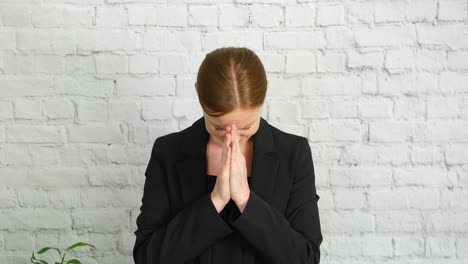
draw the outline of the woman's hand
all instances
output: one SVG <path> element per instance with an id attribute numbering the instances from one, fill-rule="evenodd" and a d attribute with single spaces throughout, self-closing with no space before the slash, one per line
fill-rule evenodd
<path id="1" fill-rule="evenodd" d="M 234 201 L 242 213 L 248 200 L 250 195 L 250 190 L 247 177 L 247 169 L 245 157 L 243 155 L 241 150 L 239 141 L 240 139 L 237 128 L 234 123 L 227 131 L 227 135 L 231 134 L 231 146 L 232 154 L 231 152 L 230 173 L 230 179 L 229 183 L 230 189 L 230 196 Z"/>
<path id="2" fill-rule="evenodd" d="M 211 199 L 219 213 L 230 200 L 230 175 L 231 153 L 231 141 L 232 137 L 230 133 L 227 132 L 223 142 L 221 160 L 220 166 L 217 174 L 216 181 L 214 188 L 211 194 Z"/>

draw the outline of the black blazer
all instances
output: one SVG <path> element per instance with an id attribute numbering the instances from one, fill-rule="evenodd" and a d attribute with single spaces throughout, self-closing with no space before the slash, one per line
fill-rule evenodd
<path id="1" fill-rule="evenodd" d="M 254 263 L 298 264 L 303 263 L 317 264 L 320 260 L 320 246 L 323 240 L 322 236 L 317 203 L 320 197 L 316 192 L 314 166 L 308 140 L 304 137 L 283 132 L 271 125 L 261 117 L 259 129 L 253 136 L 254 140 L 252 167 L 252 174 L 249 182 L 251 193 L 243 213 L 234 219 L 226 219 L 220 216 L 210 198 L 211 190 L 206 193 L 206 146 L 210 135 L 206 129 L 203 116 L 186 129 L 159 137 L 155 140 L 145 175 L 144 191 L 140 213 L 137 219 L 136 239 L 133 250 L 133 257 L 136 264 L 160 264 L 199 263 L 201 255 L 211 246 L 224 237 L 236 232 L 247 241 L 261 259 Z"/>

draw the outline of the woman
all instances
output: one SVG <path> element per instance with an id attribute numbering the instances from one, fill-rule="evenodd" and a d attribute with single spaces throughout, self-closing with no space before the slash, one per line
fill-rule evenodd
<path id="1" fill-rule="evenodd" d="M 155 140 L 147 169 L 141 211 L 136 221 L 137 227 L 133 256 L 135 264 L 222 263 L 276 263 L 280 264 L 319 263 L 322 237 L 317 203 L 320 197 L 316 194 L 314 167 L 309 144 L 306 138 L 284 132 L 274 127 L 260 116 L 267 89 L 266 75 L 262 64 L 257 55 L 247 48 L 226 47 L 215 50 L 207 54 L 200 67 L 195 86 L 204 115 L 186 129 L 160 137 Z"/>

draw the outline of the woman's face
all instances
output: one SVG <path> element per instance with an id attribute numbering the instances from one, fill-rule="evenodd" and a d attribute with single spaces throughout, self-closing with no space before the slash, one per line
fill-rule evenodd
<path id="1" fill-rule="evenodd" d="M 219 117 L 214 117 L 210 116 L 203 112 L 205 121 L 206 128 L 210 135 L 210 139 L 215 141 L 216 143 L 221 144 L 223 143 L 226 132 L 226 128 L 228 124 L 234 124 L 237 126 L 240 138 L 240 144 L 246 143 L 257 131 L 259 127 L 261 114 L 261 107 L 251 109 L 245 109 L 237 108 L 236 110 Z"/>

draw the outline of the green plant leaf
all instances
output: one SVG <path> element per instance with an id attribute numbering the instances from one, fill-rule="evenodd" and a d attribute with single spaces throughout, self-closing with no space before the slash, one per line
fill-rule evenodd
<path id="1" fill-rule="evenodd" d="M 43 248 L 36 253 L 40 254 L 45 253 L 47 251 L 51 249 L 53 249 L 57 251 L 58 251 L 58 252 L 61 257 L 61 252 L 58 248 L 50 247 L 45 247 Z"/>
<path id="2" fill-rule="evenodd" d="M 80 264 L 82 263 L 78 260 L 76 259 L 73 259 L 65 261 L 65 263 L 63 264 L 67 263 Z"/>
<path id="3" fill-rule="evenodd" d="M 68 250 L 81 246 L 90 246 L 94 248 L 96 247 L 93 245 L 81 242 L 77 242 L 79 243 L 76 243 L 66 249 L 67 250 Z"/>
<path id="4" fill-rule="evenodd" d="M 36 259 L 33 251 L 31 258 L 31 262 L 35 264 L 47 264 L 49 263 L 43 260 L 37 259 Z"/>

